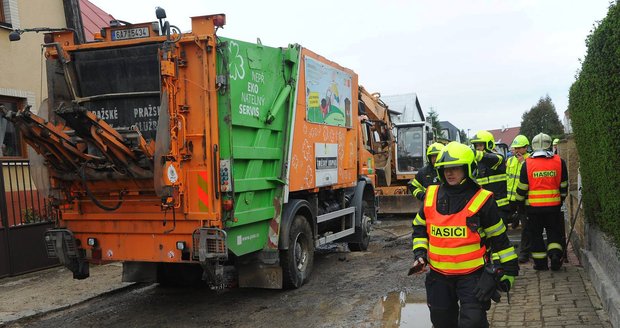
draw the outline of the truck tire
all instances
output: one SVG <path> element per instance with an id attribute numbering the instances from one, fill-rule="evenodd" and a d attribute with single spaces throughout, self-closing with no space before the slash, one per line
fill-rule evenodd
<path id="1" fill-rule="evenodd" d="M 289 248 L 281 251 L 281 263 L 283 271 L 283 286 L 288 289 L 293 289 L 301 287 L 304 283 L 308 281 L 313 267 L 314 245 L 311 228 L 305 217 L 300 215 L 296 215 L 291 225 L 289 236 Z"/>
<path id="2" fill-rule="evenodd" d="M 359 236 L 359 242 L 348 243 L 349 249 L 352 251 L 366 251 L 368 248 L 370 240 L 370 233 L 372 221 L 372 218 L 365 214 L 368 205 L 367 201 L 362 201 L 362 215 L 360 229 L 362 230 L 358 233 L 355 234 Z"/>
<path id="3" fill-rule="evenodd" d="M 362 218 L 362 222 L 360 227 L 361 231 L 360 242 L 352 243 L 348 243 L 349 249 L 352 251 L 366 251 L 368 248 L 370 240 L 370 234 L 371 218 L 365 215 Z"/>

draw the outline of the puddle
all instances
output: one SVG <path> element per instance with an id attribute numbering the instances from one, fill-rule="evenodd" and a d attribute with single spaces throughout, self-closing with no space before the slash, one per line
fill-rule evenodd
<path id="1" fill-rule="evenodd" d="M 381 302 L 382 316 L 382 327 L 387 328 L 427 328 L 432 327 L 429 311 L 424 297 L 415 297 L 406 293 L 402 292 L 392 292 L 382 298 Z"/>

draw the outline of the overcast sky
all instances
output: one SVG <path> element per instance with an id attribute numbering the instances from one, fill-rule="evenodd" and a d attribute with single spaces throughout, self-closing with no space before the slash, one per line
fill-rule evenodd
<path id="1" fill-rule="evenodd" d="M 166 11 L 170 22 L 184 30 L 190 30 L 190 17 L 223 12 L 227 17 L 226 25 L 219 35 L 246 41 L 255 41 L 258 36 L 265 45 L 280 47 L 295 42 L 354 71 L 359 75 L 359 82 L 370 91 L 390 95 L 416 92 L 425 114 L 432 107 L 438 112 L 440 120 L 448 120 L 461 129 L 471 129 L 472 136 L 477 130 L 519 126 L 522 114 L 536 104 L 538 100 L 548 94 L 555 105 L 561 121 L 568 104 L 568 92 L 586 52 L 585 40 L 595 24 L 606 16 L 609 0 L 562 1 L 558 0 L 466 0 L 362 0 L 352 1 L 318 0 L 309 1 L 279 0 L 246 1 L 232 0 L 162 0 L 158 1 L 136 0 L 89 0 L 116 18 L 134 23 L 155 20 L 155 6 L 162 6 Z"/>

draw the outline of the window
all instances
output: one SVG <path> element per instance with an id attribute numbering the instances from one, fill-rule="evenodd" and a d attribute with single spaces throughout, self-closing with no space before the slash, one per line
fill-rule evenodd
<path id="1" fill-rule="evenodd" d="M 11 122 L 0 116 L 0 157 L 25 157 L 25 148 L 20 133 L 15 128 Z M 19 99 L 17 98 L 0 97 L 0 104 L 11 110 L 17 110 L 20 103 Z"/>
<path id="2" fill-rule="evenodd" d="M 17 1 L 11 0 L 0 0 L 0 27 L 13 28 L 19 28 L 19 23 L 17 5 Z"/>
<path id="3" fill-rule="evenodd" d="M 5 4 L 5 0 L 0 0 L 0 24 L 5 25 L 8 23 L 5 14 L 5 10 L 4 8 Z"/>

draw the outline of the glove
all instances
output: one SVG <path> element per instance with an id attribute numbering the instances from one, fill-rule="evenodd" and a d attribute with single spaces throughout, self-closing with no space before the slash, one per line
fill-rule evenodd
<path id="1" fill-rule="evenodd" d="M 495 279 L 495 275 L 491 272 L 485 268 L 474 290 L 475 296 L 479 302 L 488 302 L 492 297 L 495 298 L 497 293 L 497 283 Z"/>
<path id="2" fill-rule="evenodd" d="M 497 287 L 503 292 L 509 292 L 509 291 L 514 283 L 515 276 L 512 276 L 504 274 L 501 277 Z"/>
<path id="3" fill-rule="evenodd" d="M 411 275 L 415 273 L 420 273 L 425 271 L 425 267 L 426 267 L 428 263 L 427 256 L 427 252 L 425 249 L 422 249 L 414 251 L 414 262 L 412 266 L 408 271 L 408 275 Z"/>
<path id="4" fill-rule="evenodd" d="M 416 198 L 421 201 L 423 201 L 425 196 L 425 192 L 420 192 L 416 194 Z"/>

